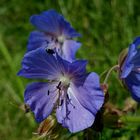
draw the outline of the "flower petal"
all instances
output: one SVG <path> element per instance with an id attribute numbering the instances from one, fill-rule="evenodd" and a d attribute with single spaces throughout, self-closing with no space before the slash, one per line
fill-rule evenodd
<path id="1" fill-rule="evenodd" d="M 128 77 L 124 79 L 125 83 L 129 90 L 132 96 L 136 101 L 140 102 L 140 73 L 135 71 L 132 71 L 128 76 Z"/>
<path id="2" fill-rule="evenodd" d="M 121 78 L 126 78 L 133 69 L 135 67 L 136 65 L 136 67 L 140 65 L 140 64 L 137 64 L 140 62 L 136 60 L 139 59 L 139 54 L 137 53 L 139 53 L 138 49 L 140 48 L 138 48 L 140 44 L 140 37 L 137 37 L 130 46 L 129 49 L 127 56 L 123 65 L 122 68 Z"/>
<path id="3" fill-rule="evenodd" d="M 134 44 L 132 44 L 129 49 L 128 54 L 122 67 L 121 79 L 122 78 L 123 78 L 127 77 L 130 72 L 131 72 L 134 66 L 135 65 L 131 63 L 131 62 L 133 58 L 136 54 L 137 52 Z"/>
<path id="4" fill-rule="evenodd" d="M 79 49 L 81 45 L 82 44 L 72 40 L 65 40 L 62 48 L 63 52 L 63 56 L 66 60 L 71 62 L 75 60 L 75 55 L 78 49 Z"/>
<path id="5" fill-rule="evenodd" d="M 48 46 L 48 43 L 50 43 L 52 38 L 51 36 L 47 35 L 46 35 L 42 32 L 36 31 L 32 31 L 34 32 L 30 32 L 32 33 L 30 34 L 28 43 L 27 48 L 28 51 L 34 50 L 40 47 L 44 47 L 44 48 Z"/>
<path id="6" fill-rule="evenodd" d="M 33 15 L 30 19 L 31 23 L 41 31 L 43 31 L 54 36 L 56 36 L 56 37 L 61 35 L 64 34 L 64 36 L 69 37 L 73 37 L 80 36 L 70 25 L 63 17 L 63 16 L 58 14 L 55 10 L 49 10 L 45 12 L 44 12 L 39 15 Z"/>
<path id="7" fill-rule="evenodd" d="M 137 37 L 134 42 L 134 43 L 136 47 L 137 53 L 132 60 L 132 64 L 133 63 L 135 67 L 140 67 L 140 37 Z"/>
<path id="8" fill-rule="evenodd" d="M 79 76 L 80 74 L 80 76 L 86 73 L 86 67 L 87 61 L 85 60 L 76 60 L 72 62 L 67 61 L 63 59 L 57 54 L 56 56 L 59 63 L 59 67 L 60 67 L 62 72 L 66 74 L 71 75 L 73 77 Z"/>
<path id="9" fill-rule="evenodd" d="M 58 96 L 54 88 L 57 86 L 54 84 L 50 84 L 52 85 L 45 83 L 33 83 L 29 85 L 28 85 L 25 91 L 24 98 L 25 103 L 30 106 L 31 111 L 34 112 L 35 118 L 37 122 L 41 122 L 49 116 L 52 111 L 57 99 L 58 99 Z"/>
<path id="10" fill-rule="evenodd" d="M 95 73 L 94 72 L 90 73 L 88 76 L 87 75 L 85 79 L 84 76 L 82 80 L 80 77 L 79 82 L 77 87 L 77 83 L 71 85 L 71 89 L 72 89 L 74 95 L 81 104 L 84 107 L 88 110 L 93 114 L 96 115 L 97 111 L 101 108 L 104 102 L 104 94 L 100 87 L 99 76 Z M 79 86 L 82 81 L 83 79 L 83 85 Z"/>
<path id="11" fill-rule="evenodd" d="M 41 13 L 40 15 L 35 15 L 31 16 L 30 20 L 33 25 L 38 29 L 41 31 L 51 34 L 55 36 L 59 36 L 57 35 L 61 34 L 60 28 L 58 20 L 58 16 L 60 16 L 53 10 L 49 10 L 49 11 Z"/>
<path id="12" fill-rule="evenodd" d="M 140 44 L 140 36 L 139 36 L 137 37 L 136 37 L 133 43 L 134 45 L 135 43 L 135 45 L 137 48 L 137 50 Z"/>
<path id="13" fill-rule="evenodd" d="M 82 76 L 86 73 L 86 69 L 87 61 L 85 60 L 77 60 L 73 62 L 72 61 L 71 66 L 69 70 L 71 74 L 71 76 L 72 74 L 74 78 L 78 78 L 76 77 L 80 78 L 78 77 L 84 77 Z"/>
<path id="14" fill-rule="evenodd" d="M 73 94 L 71 94 L 71 90 L 70 88 L 68 92 L 69 98 L 69 99 L 71 103 L 68 103 L 65 101 L 62 106 L 60 106 L 57 110 L 57 118 L 58 122 L 62 124 L 62 125 L 70 130 L 70 132 L 74 133 L 85 129 L 89 127 L 93 124 L 95 117 L 94 115 L 83 107 Z"/>
<path id="15" fill-rule="evenodd" d="M 57 78 L 60 73 L 61 73 L 59 68 L 58 66 L 58 62 L 55 57 L 54 55 L 53 57 L 53 55 L 46 52 L 45 48 L 39 48 L 33 51 L 31 51 L 25 54 L 25 55 L 22 62 L 22 68 L 19 72 L 18 75 L 21 76 L 28 78 L 43 78 L 47 79 L 46 78 L 51 80 Z"/>
<path id="16" fill-rule="evenodd" d="M 100 87 L 99 78 L 99 77 L 96 73 L 92 73 L 87 76 L 85 74 L 86 78 L 80 79 L 82 80 L 84 79 L 83 85 L 79 86 L 79 83 L 78 86 L 74 83 L 74 84 L 71 83 L 70 87 L 69 87 L 67 92 L 68 96 L 64 101 L 62 105 L 57 110 L 57 119 L 60 124 L 61 122 L 63 126 L 68 128 L 71 132 L 76 132 L 80 131 L 89 127 L 93 124 L 96 114 L 102 106 L 104 102 L 104 94 Z"/>

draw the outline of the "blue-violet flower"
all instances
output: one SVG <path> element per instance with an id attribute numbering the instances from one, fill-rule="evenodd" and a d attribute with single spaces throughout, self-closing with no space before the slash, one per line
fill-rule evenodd
<path id="1" fill-rule="evenodd" d="M 131 93 L 132 97 L 137 101 L 140 102 L 140 45 L 139 47 L 140 43 L 140 37 L 138 37 L 132 42 L 134 43 L 130 44 L 128 51 L 128 53 L 121 67 L 121 77 L 123 80 L 128 89 Z"/>
<path id="2" fill-rule="evenodd" d="M 81 35 L 75 31 L 71 26 L 64 18 L 63 16 L 59 14 L 54 10 L 50 10 L 43 12 L 39 15 L 35 15 L 31 16 L 30 20 L 32 24 L 36 27 L 38 31 L 35 31 L 31 32 L 29 39 L 27 48 L 29 52 L 30 51 L 36 49 L 40 47 L 44 47 L 48 49 L 55 49 L 58 53 L 60 55 L 64 58 L 69 61 L 73 61 L 75 58 L 75 54 L 78 49 L 81 45 L 82 44 L 78 42 L 71 39 L 79 36 Z"/>
<path id="3" fill-rule="evenodd" d="M 37 123 L 42 121 L 49 116 L 52 111 L 56 110 L 56 115 L 58 122 L 62 124 L 63 126 L 67 128 L 72 132 L 77 132 L 85 129 L 91 126 L 95 119 L 96 114 L 103 104 L 104 100 L 104 94 L 100 87 L 99 77 L 95 72 L 90 73 L 86 73 L 86 66 L 87 62 L 84 60 L 77 60 L 73 62 L 69 62 L 61 58 L 58 54 L 54 55 L 47 52 L 45 48 L 39 48 L 35 50 L 26 53 L 23 59 L 22 64 L 22 68 L 17 75 L 29 78 L 42 79 L 46 79 L 46 82 L 38 82 L 28 85 L 25 91 L 24 99 L 26 104 L 30 106 L 30 108 L 34 113 Z"/>

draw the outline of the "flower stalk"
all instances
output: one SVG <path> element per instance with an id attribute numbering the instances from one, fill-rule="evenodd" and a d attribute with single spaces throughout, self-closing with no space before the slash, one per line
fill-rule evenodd
<path id="1" fill-rule="evenodd" d="M 109 77 L 113 70 L 115 70 L 119 68 L 119 65 L 114 65 L 116 66 L 111 67 L 108 72 L 104 80 L 103 84 L 107 84 L 107 82 L 109 78 Z"/>

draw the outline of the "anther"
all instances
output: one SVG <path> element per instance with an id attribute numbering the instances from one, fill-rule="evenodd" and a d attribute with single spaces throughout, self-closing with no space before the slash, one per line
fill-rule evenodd
<path id="1" fill-rule="evenodd" d="M 64 101 L 65 100 L 61 100 L 60 103 L 59 107 L 60 106 L 62 106 L 62 105 Z"/>
<path id="2" fill-rule="evenodd" d="M 60 86 L 61 84 L 61 80 L 58 85 L 55 87 L 60 90 L 61 90 Z"/>
<path id="3" fill-rule="evenodd" d="M 48 94 L 49 96 L 50 92 L 48 89 Z"/>
<path id="4" fill-rule="evenodd" d="M 70 100 L 68 94 L 67 93 L 67 98 L 68 102 L 67 103 L 71 105 L 73 105 L 71 106 L 75 109 L 76 108 L 71 102 L 71 98 Z"/>
<path id="5" fill-rule="evenodd" d="M 68 94 L 66 95 L 68 100 L 69 100 L 69 98 Z"/>

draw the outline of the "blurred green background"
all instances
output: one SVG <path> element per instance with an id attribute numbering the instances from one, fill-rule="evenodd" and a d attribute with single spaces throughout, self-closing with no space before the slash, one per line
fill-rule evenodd
<path id="1" fill-rule="evenodd" d="M 72 25 L 78 32 L 82 34 L 82 38 L 78 39 L 83 44 L 77 54 L 77 57 L 87 59 L 89 62 L 87 67 L 88 71 L 94 71 L 100 74 L 105 70 L 117 63 L 118 56 L 121 50 L 127 47 L 133 40 L 136 36 L 140 35 L 140 0 L 88 0 L 90 1 L 82 0 L 30 0 L 27 1 L 23 0 L 0 0 L 0 140 L 34 140 L 32 132 L 35 132 L 38 125 L 30 114 L 25 114 L 23 110 L 19 107 L 23 102 L 23 96 L 25 87 L 27 83 L 32 81 L 16 76 L 16 74 L 21 67 L 20 63 L 26 50 L 27 42 L 30 33 L 34 28 L 29 21 L 30 16 L 34 14 L 38 14 L 43 11 L 50 9 L 54 9 L 63 14 L 64 16 Z M 140 124 L 138 123 L 136 124 L 132 124 L 131 126 L 124 129 L 112 130 L 105 127 L 102 133 L 100 139 L 105 140 L 140 140 Z M 110 95 L 110 100 L 119 107 L 123 107 L 125 98 L 130 95 L 120 85 L 117 79 L 117 76 L 114 72 L 113 75 L 110 79 L 109 85 Z M 81 135 L 78 135 L 78 137 L 74 136 L 70 139 L 76 140 L 83 139 Z M 135 115 L 140 115 L 140 110 L 139 107 Z"/>

